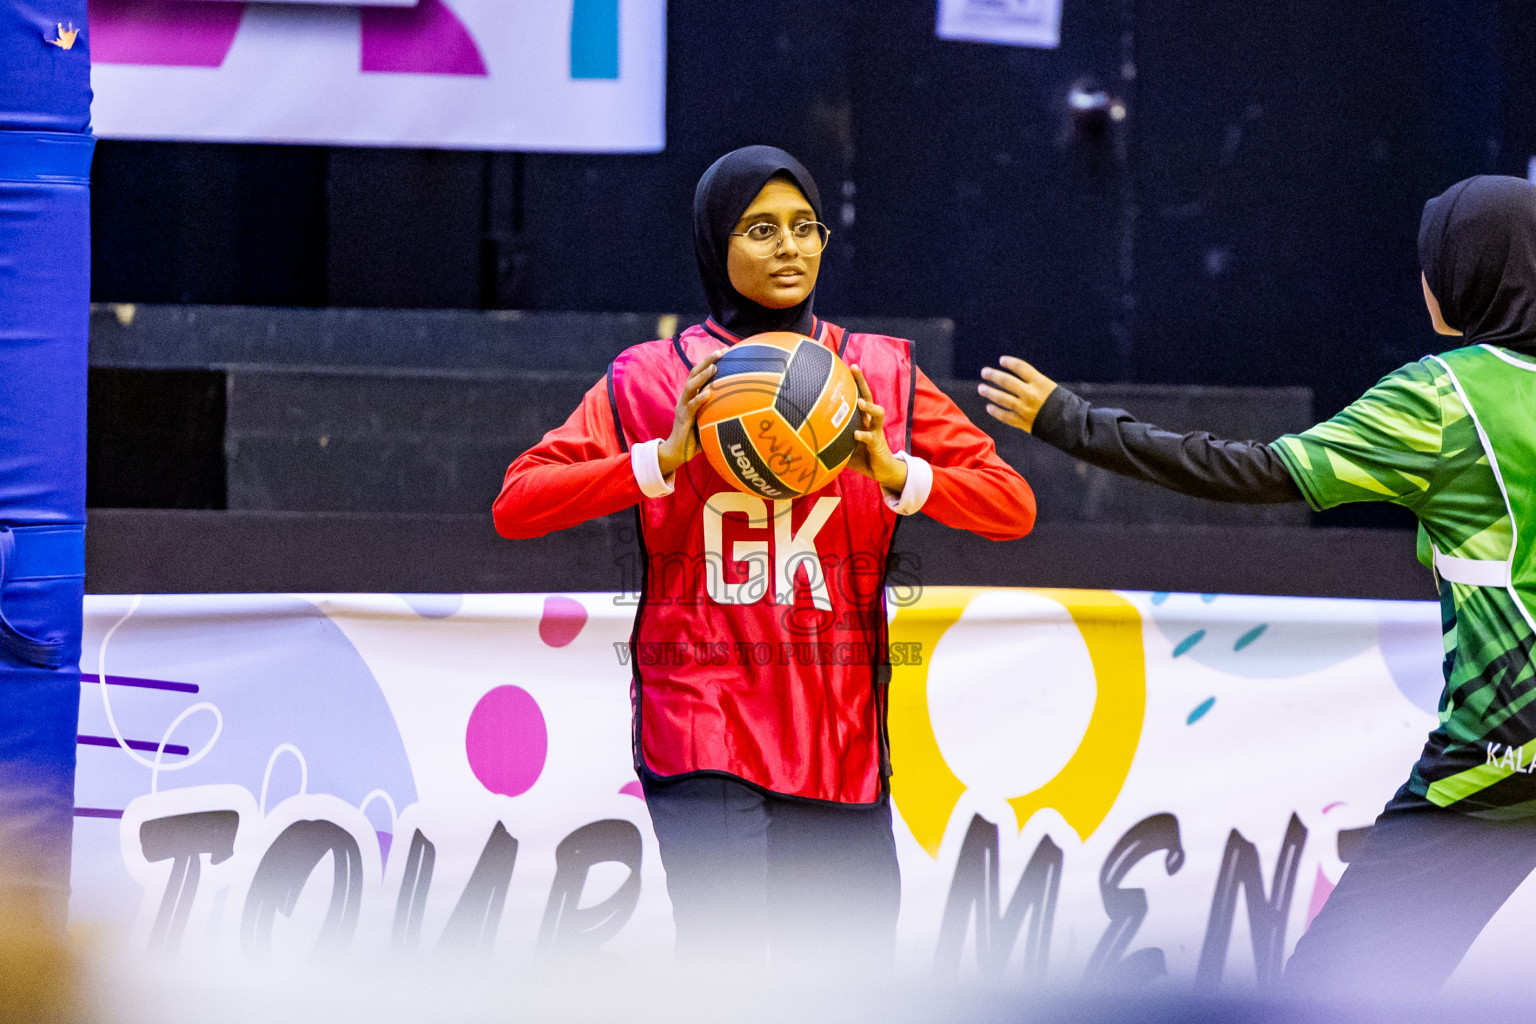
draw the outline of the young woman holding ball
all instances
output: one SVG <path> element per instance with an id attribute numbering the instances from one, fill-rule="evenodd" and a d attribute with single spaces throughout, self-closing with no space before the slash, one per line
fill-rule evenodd
<path id="1" fill-rule="evenodd" d="M 493 511 L 502 536 L 531 537 L 635 507 L 646 570 L 632 640 L 635 759 L 667 874 L 680 955 L 748 969 L 762 963 L 831 969 L 853 960 L 881 962 L 892 952 L 900 889 L 887 786 L 885 570 L 898 518 L 922 510 L 947 525 L 999 540 L 1023 536 L 1034 523 L 1034 496 L 1023 479 L 997 457 L 993 443 L 915 366 L 907 340 L 844 331 L 811 311 L 822 253 L 829 240 L 815 184 L 803 166 L 783 150 L 757 145 L 729 153 L 706 170 L 695 193 L 693 228 L 697 263 L 712 317 L 677 336 L 632 347 L 619 355 L 569 419 L 511 465 Z M 848 471 L 802 499 L 773 501 L 735 490 L 700 455 L 695 425 L 720 353 L 744 338 L 771 331 L 799 332 L 837 352 L 854 370 L 863 422 Z M 647 665 L 647 644 L 680 641 L 710 655 Z"/>

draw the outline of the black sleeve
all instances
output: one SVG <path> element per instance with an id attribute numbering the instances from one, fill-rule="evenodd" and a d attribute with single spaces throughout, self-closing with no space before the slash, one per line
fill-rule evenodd
<path id="1" fill-rule="evenodd" d="M 1155 483 L 1171 490 L 1211 500 L 1247 503 L 1280 503 L 1304 500 L 1303 496 L 1278 454 L 1267 443 L 1221 440 L 1203 432 L 1177 434 L 1137 420 L 1123 410 L 1094 407 L 1074 393 L 1058 385 L 1039 410 L 1031 431 L 1037 438 L 1086 463 L 1123 475 Z"/>

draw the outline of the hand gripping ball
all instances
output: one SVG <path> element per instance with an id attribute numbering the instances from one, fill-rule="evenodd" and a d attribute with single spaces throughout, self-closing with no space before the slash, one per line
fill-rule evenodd
<path id="1" fill-rule="evenodd" d="M 720 356 L 710 387 L 713 395 L 698 413 L 697 424 L 704 453 L 715 470 L 738 490 L 769 499 L 791 499 L 824 488 L 846 465 L 856 446 L 854 433 L 861 421 L 856 405 L 858 394 L 853 374 L 835 353 L 808 337 L 792 332 L 770 332 L 743 339 Z"/>

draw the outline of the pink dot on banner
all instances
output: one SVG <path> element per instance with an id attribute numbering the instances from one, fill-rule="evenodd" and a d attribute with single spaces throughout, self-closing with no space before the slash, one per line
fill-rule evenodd
<path id="1" fill-rule="evenodd" d="M 622 795 L 629 795 L 644 800 L 644 793 L 642 785 L 639 781 L 632 781 L 625 784 L 618 792 Z"/>
<path id="2" fill-rule="evenodd" d="M 466 752 L 471 769 L 478 780 L 492 793 L 516 797 L 531 788 L 540 776 L 547 758 L 548 736 L 545 721 L 537 702 L 524 689 L 509 685 L 495 688 L 481 698 L 471 713 L 466 732 Z"/>
<path id="3" fill-rule="evenodd" d="M 568 645 L 576 638 L 586 623 L 588 614 L 584 606 L 576 600 L 561 596 L 548 596 L 545 600 L 539 628 L 540 638 L 546 645 L 559 648 Z"/>

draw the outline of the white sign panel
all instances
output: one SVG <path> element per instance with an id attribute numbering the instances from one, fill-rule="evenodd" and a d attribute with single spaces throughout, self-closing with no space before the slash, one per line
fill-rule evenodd
<path id="1" fill-rule="evenodd" d="M 940 38 L 1047 48 L 1059 46 L 1061 11 L 1061 0 L 938 0 L 937 34 Z"/>
<path id="2" fill-rule="evenodd" d="M 94 130 L 102 137 L 121 138 L 590 152 L 654 152 L 664 148 L 665 0 L 386 0 L 377 4 L 245 3 L 228 0 L 92 0 L 90 27 Z"/>

